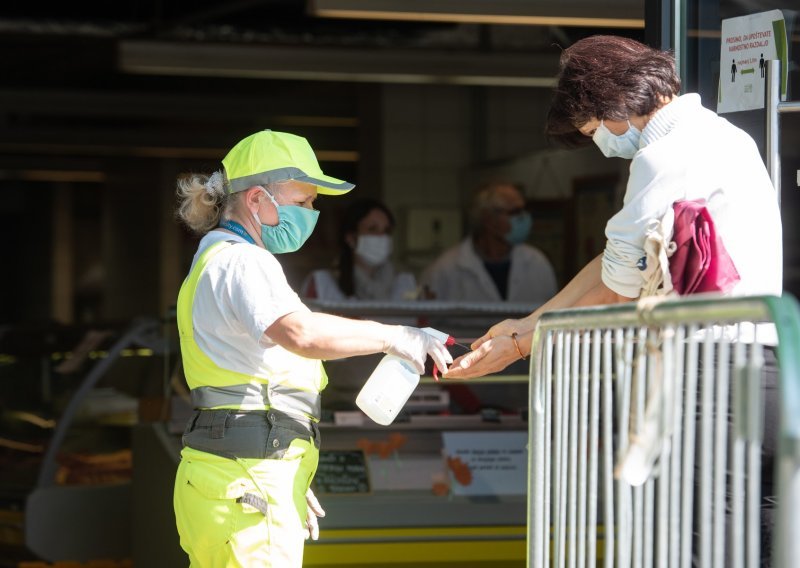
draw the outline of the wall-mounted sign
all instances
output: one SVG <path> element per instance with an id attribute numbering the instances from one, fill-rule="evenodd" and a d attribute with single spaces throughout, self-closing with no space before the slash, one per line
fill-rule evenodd
<path id="1" fill-rule="evenodd" d="M 528 432 L 508 431 L 506 432 L 446 432 L 442 434 L 446 464 L 451 477 L 451 490 L 454 495 L 483 496 L 492 495 L 525 495 L 527 487 L 527 450 Z"/>
<path id="2" fill-rule="evenodd" d="M 766 66 L 765 62 L 775 58 L 782 62 L 781 93 L 784 100 L 786 96 L 788 69 L 788 49 L 784 16 L 780 10 L 770 11 L 722 20 L 721 33 L 720 72 L 720 84 L 717 108 L 718 113 L 740 111 L 764 108 Z"/>

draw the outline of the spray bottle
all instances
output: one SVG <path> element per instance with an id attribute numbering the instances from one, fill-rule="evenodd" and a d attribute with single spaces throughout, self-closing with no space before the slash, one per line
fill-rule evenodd
<path id="1" fill-rule="evenodd" d="M 385 426 L 391 424 L 402 409 L 419 383 L 420 377 L 413 365 L 405 359 L 392 355 L 386 355 L 381 360 L 364 385 L 356 398 L 356 404 L 364 413 L 377 423 Z M 447 345 L 454 341 L 448 335 L 432 328 L 422 328 L 422 330 Z"/>

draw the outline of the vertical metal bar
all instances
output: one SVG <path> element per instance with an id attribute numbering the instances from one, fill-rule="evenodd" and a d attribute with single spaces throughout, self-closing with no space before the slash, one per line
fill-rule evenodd
<path id="1" fill-rule="evenodd" d="M 590 392 L 589 428 L 588 444 L 589 448 L 588 465 L 589 476 L 588 483 L 588 507 L 587 526 L 588 530 L 587 545 L 587 557 L 586 562 L 589 568 L 596 568 L 597 534 L 597 517 L 599 454 L 600 380 L 600 369 L 601 355 L 604 345 L 601 341 L 601 334 L 599 329 L 594 329 L 591 335 L 591 369 Z"/>
<path id="2" fill-rule="evenodd" d="M 673 16 L 672 24 L 673 40 L 673 46 L 677 70 L 685 85 L 687 81 L 687 63 L 685 55 L 687 42 L 686 37 L 687 26 L 686 23 L 686 0 L 672 0 Z"/>
<path id="3" fill-rule="evenodd" d="M 748 455 L 747 474 L 747 550 L 746 554 L 748 568 L 758 568 L 760 559 L 760 513 L 761 485 L 760 481 L 762 424 L 763 418 L 761 396 L 761 371 L 764 365 L 763 358 L 762 346 L 754 342 L 751 346 L 751 355 L 748 367 L 747 388 Z"/>
<path id="4" fill-rule="evenodd" d="M 619 424 L 617 430 L 619 445 L 616 458 L 619 459 L 629 442 L 628 437 L 630 417 L 630 407 L 635 329 L 627 328 L 624 333 L 624 339 L 620 340 L 617 367 Z M 617 541 L 619 568 L 626 568 L 630 566 L 632 558 L 633 529 L 632 524 L 632 494 L 631 487 L 623 481 L 617 481 L 618 508 L 617 515 L 618 519 L 619 535 Z"/>
<path id="5" fill-rule="evenodd" d="M 578 453 L 577 464 L 578 468 L 577 523 L 577 543 L 578 547 L 577 568 L 585 568 L 586 559 L 587 503 L 587 484 L 589 420 L 589 370 L 591 334 L 586 331 L 581 333 L 580 378 L 579 413 Z"/>
<path id="6" fill-rule="evenodd" d="M 670 477 L 669 536 L 669 566 L 677 568 L 681 565 L 680 558 L 681 516 L 680 503 L 681 493 L 682 441 L 683 431 L 682 427 L 683 405 L 684 375 L 685 368 L 684 361 L 685 352 L 684 345 L 686 334 L 686 327 L 682 325 L 677 327 L 674 339 L 675 349 L 674 361 L 675 365 L 673 374 L 675 381 L 673 393 L 673 414 L 672 455 Z"/>
<path id="7" fill-rule="evenodd" d="M 644 343 L 641 347 L 645 352 L 645 356 L 642 360 L 647 361 L 644 376 L 645 385 L 640 394 L 642 402 L 641 413 L 638 417 L 637 431 L 643 434 L 646 428 L 646 404 L 655 383 L 659 379 L 656 375 L 658 368 L 658 356 L 656 355 L 657 339 L 652 337 L 658 332 L 649 328 L 646 332 Z M 654 490 L 654 469 L 648 477 L 644 485 L 644 495 L 642 507 L 644 517 L 643 530 L 642 566 L 649 568 L 653 567 L 654 533 L 656 528 L 654 510 L 655 499 Z"/>
<path id="8" fill-rule="evenodd" d="M 781 60 L 767 60 L 766 65 L 765 108 L 766 117 L 765 122 L 765 144 L 766 164 L 771 180 L 776 192 L 776 197 L 780 207 L 781 201 L 781 173 L 780 150 L 780 126 L 779 109 L 781 94 Z"/>
<path id="9" fill-rule="evenodd" d="M 615 356 L 616 378 L 615 383 L 616 391 L 614 399 L 618 420 L 615 432 L 618 438 L 618 443 L 615 449 L 614 459 L 619 460 L 628 444 L 628 439 L 630 412 L 630 391 L 633 354 L 633 328 L 616 331 Z M 617 551 L 618 568 L 626 568 L 630 566 L 632 540 L 631 527 L 631 487 L 622 480 L 615 480 L 616 498 L 616 512 L 618 537 L 615 539 Z"/>
<path id="10" fill-rule="evenodd" d="M 554 454 L 552 444 L 552 426 L 555 422 L 554 415 L 553 388 L 553 372 L 551 366 L 547 374 L 548 379 L 545 392 L 545 405 L 546 409 L 544 434 L 545 442 L 545 453 L 547 462 L 544 468 L 544 500 L 543 509 L 542 540 L 544 546 L 541 556 L 543 558 L 541 566 L 550 566 L 551 536 L 551 515 L 552 507 L 551 476 L 554 459 Z M 552 348 L 554 342 L 552 335 L 548 339 L 548 347 L 552 350 L 548 356 L 548 362 L 552 361 L 553 357 Z"/>
<path id="11" fill-rule="evenodd" d="M 734 348 L 733 409 L 733 431 L 734 435 L 733 448 L 732 479 L 732 550 L 733 568 L 743 568 L 745 559 L 745 448 L 746 432 L 745 425 L 746 405 L 745 398 L 746 368 L 744 343 L 738 341 Z"/>
<path id="12" fill-rule="evenodd" d="M 788 433 L 784 429 L 782 444 L 783 449 L 778 464 L 779 491 L 778 516 L 775 521 L 775 534 L 776 540 L 773 547 L 775 561 L 773 565 L 777 568 L 795 568 L 800 565 L 800 543 L 797 535 L 800 530 L 800 511 L 796 505 L 800 500 L 800 458 L 796 439 L 790 438 Z"/>
<path id="13" fill-rule="evenodd" d="M 545 546 L 544 515 L 544 494 L 545 490 L 544 473 L 548 466 L 548 454 L 545 450 L 544 426 L 548 415 L 547 402 L 544 394 L 545 386 L 551 379 L 551 363 L 552 349 L 551 332 L 546 332 L 543 345 L 534 345 L 535 358 L 531 363 L 533 376 L 530 388 L 529 474 L 530 481 L 529 494 L 529 540 L 528 567 L 542 565 L 542 554 Z"/>
<path id="14" fill-rule="evenodd" d="M 577 552 L 577 484 L 578 454 L 578 422 L 580 383 L 579 338 L 580 332 L 575 331 L 572 337 L 573 343 L 571 352 L 572 356 L 570 379 L 570 386 L 571 390 L 570 401 L 569 442 L 569 467 L 568 472 L 569 478 L 567 503 L 568 507 L 568 536 L 569 540 L 568 557 L 568 567 L 576 568 Z"/>
<path id="15" fill-rule="evenodd" d="M 681 568 L 690 568 L 692 560 L 694 525 L 693 507 L 694 503 L 694 477 L 696 458 L 695 452 L 696 438 L 696 420 L 698 355 L 699 351 L 697 337 L 698 325 L 691 325 L 688 330 L 686 363 L 687 369 L 685 380 L 684 426 L 685 436 L 684 440 L 682 476 L 683 482 L 681 504 Z"/>
<path id="16" fill-rule="evenodd" d="M 632 388 L 635 393 L 635 401 L 631 404 L 635 404 L 635 418 L 633 430 L 638 433 L 642 432 L 645 405 L 646 387 L 646 350 L 647 328 L 640 327 L 637 334 L 636 357 L 635 367 L 637 376 L 632 377 Z M 642 568 L 644 561 L 645 532 L 644 511 L 644 489 L 641 485 L 633 488 L 633 567 Z"/>
<path id="17" fill-rule="evenodd" d="M 714 483 L 713 510 L 713 564 L 715 568 L 722 568 L 725 564 L 725 554 L 727 479 L 727 443 L 729 378 L 728 374 L 729 364 L 729 343 L 723 336 L 720 340 L 717 355 L 715 421 Z"/>
<path id="18" fill-rule="evenodd" d="M 552 476 L 553 514 L 553 525 L 552 529 L 553 539 L 553 555 L 555 566 L 562 566 L 561 541 L 562 537 L 561 524 L 561 485 L 563 481 L 562 468 L 563 422 L 562 424 L 564 388 L 564 331 L 558 331 L 556 345 L 556 364 L 553 427 L 555 428 Z"/>
<path id="19" fill-rule="evenodd" d="M 557 564 L 558 568 L 563 568 L 566 562 L 566 553 L 568 546 L 567 522 L 569 459 L 569 435 L 571 372 L 571 362 L 572 332 L 566 332 L 564 343 L 564 367 L 562 393 L 562 421 L 560 427 L 562 431 L 561 464 L 561 473 L 559 501 L 559 525 L 557 529 L 560 533 L 560 546 L 558 551 L 560 555 Z"/>
<path id="20" fill-rule="evenodd" d="M 615 502 L 613 472 L 613 400 L 612 332 L 608 330 L 603 333 L 603 393 L 602 410 L 603 424 L 602 443 L 603 447 L 604 519 L 604 568 L 612 568 L 615 556 L 615 545 L 616 541 L 614 508 Z M 617 332 L 617 344 L 621 343 L 621 333 Z"/>
<path id="21" fill-rule="evenodd" d="M 703 348 L 701 399 L 701 435 L 700 458 L 700 520 L 698 528 L 700 537 L 700 567 L 705 568 L 710 568 L 712 559 L 712 543 L 713 533 L 711 529 L 712 517 L 712 500 L 713 488 L 712 484 L 713 450 L 712 426 L 713 412 L 713 394 L 714 390 L 713 377 L 714 361 L 713 363 L 714 346 L 711 330 L 706 330 Z"/>
<path id="22" fill-rule="evenodd" d="M 667 568 L 669 559 L 669 549 L 667 545 L 669 536 L 670 520 L 669 510 L 671 459 L 671 450 L 674 414 L 673 405 L 673 394 L 675 378 L 673 370 L 675 366 L 673 345 L 674 337 L 674 328 L 671 324 L 662 328 L 661 337 L 661 366 L 655 365 L 655 380 L 661 381 L 662 394 L 661 429 L 663 433 L 663 446 L 658 464 L 659 472 L 658 478 L 656 538 L 657 564 L 660 568 Z"/>
<path id="23" fill-rule="evenodd" d="M 642 488 L 636 488 L 643 490 L 642 507 L 644 522 L 643 520 L 642 537 L 643 546 L 642 553 L 642 561 L 641 565 L 645 568 L 652 568 L 654 559 L 654 534 L 656 526 L 654 510 L 655 498 L 655 483 L 654 478 L 649 477 Z"/>

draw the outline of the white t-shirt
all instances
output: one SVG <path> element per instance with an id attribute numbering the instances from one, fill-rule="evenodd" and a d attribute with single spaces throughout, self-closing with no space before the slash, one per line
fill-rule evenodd
<path id="1" fill-rule="evenodd" d="M 270 252 L 248 243 L 241 237 L 214 229 L 202 238 L 191 266 L 209 246 L 222 241 L 234 241 L 238 243 L 219 252 L 210 260 L 198 282 L 194 300 L 192 314 L 195 340 L 202 351 L 218 366 L 232 371 L 274 380 L 290 370 L 298 376 L 303 376 L 304 366 L 308 365 L 309 377 L 318 366 L 318 361 L 302 358 L 270 341 L 265 332 L 277 319 L 292 312 L 309 310 L 288 284 L 280 264 Z"/>
<path id="2" fill-rule="evenodd" d="M 631 162 L 630 174 L 622 209 L 608 221 L 606 228 L 607 242 L 602 261 L 602 279 L 606 286 L 620 295 L 632 298 L 639 296 L 643 281 L 637 262 L 644 254 L 645 231 L 652 220 L 660 220 L 675 200 L 705 198 L 717 230 L 741 277 L 730 296 L 780 295 L 782 291 L 782 228 L 776 194 L 754 141 L 748 134 L 702 106 L 699 95 L 687 93 L 658 111 L 648 123 L 642 134 L 639 150 Z"/>

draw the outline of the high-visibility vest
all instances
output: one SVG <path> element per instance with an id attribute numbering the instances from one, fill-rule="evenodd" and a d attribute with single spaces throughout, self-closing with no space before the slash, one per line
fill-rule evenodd
<path id="1" fill-rule="evenodd" d="M 179 290 L 177 306 L 177 319 L 184 372 L 189 386 L 194 407 L 205 409 L 221 409 L 263 410 L 274 408 L 292 414 L 300 414 L 319 421 L 321 410 L 320 393 L 328 382 L 321 361 L 302 357 L 282 349 L 278 350 L 272 376 L 267 379 L 234 371 L 220 367 L 204 353 L 195 340 L 193 330 L 193 304 L 198 283 L 202 274 L 213 257 L 235 243 L 224 241 L 212 245 L 201 254 Z"/>

